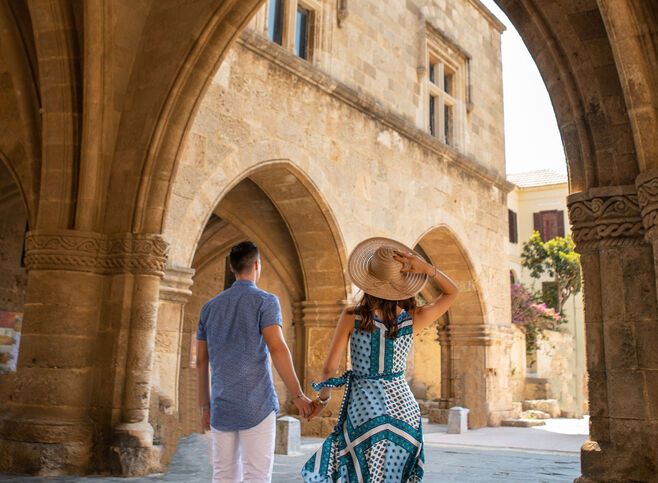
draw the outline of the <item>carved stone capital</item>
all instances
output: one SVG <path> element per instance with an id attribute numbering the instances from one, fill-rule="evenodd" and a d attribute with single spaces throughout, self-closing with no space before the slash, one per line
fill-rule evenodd
<path id="1" fill-rule="evenodd" d="M 490 346 L 496 344 L 504 343 L 510 336 L 511 328 L 506 326 L 497 326 L 485 324 L 452 324 L 447 326 L 447 334 L 444 330 L 443 337 L 445 342 L 449 342 L 455 346 Z"/>
<path id="2" fill-rule="evenodd" d="M 335 327 L 337 320 L 345 306 L 348 305 L 348 301 L 303 301 L 298 303 L 296 309 L 301 311 L 301 319 L 305 327 L 316 326 Z"/>
<path id="3" fill-rule="evenodd" d="M 193 283 L 192 278 L 195 272 L 194 269 L 182 267 L 167 267 L 163 278 L 160 284 L 159 292 L 160 300 L 165 300 L 185 304 L 189 299 L 192 293 L 190 289 Z"/>
<path id="4" fill-rule="evenodd" d="M 638 200 L 644 228 L 646 233 L 645 238 L 650 242 L 658 239 L 658 168 L 652 168 L 641 173 L 637 176 L 635 184 L 637 188 Z"/>
<path id="5" fill-rule="evenodd" d="M 644 229 L 636 190 L 633 185 L 627 186 L 597 187 L 584 192 L 572 194 L 568 198 L 568 207 L 574 241 L 579 252 L 601 248 L 639 245 L 644 242 Z"/>
<path id="6" fill-rule="evenodd" d="M 90 272 L 102 274 L 121 273 L 150 274 L 162 276 L 164 272 L 169 246 L 159 234 L 133 234 L 129 233 L 112 235 L 71 230 L 37 231 L 28 232 L 26 239 L 26 252 L 25 261 L 27 270 L 65 270 Z"/>

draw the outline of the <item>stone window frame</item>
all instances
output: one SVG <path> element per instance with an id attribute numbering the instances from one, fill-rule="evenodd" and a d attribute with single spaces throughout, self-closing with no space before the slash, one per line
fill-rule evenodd
<path id="1" fill-rule="evenodd" d="M 309 12 L 307 58 L 297 57 L 312 64 L 317 63 L 318 54 L 318 49 L 321 44 L 322 16 L 323 9 L 321 0 L 281 0 L 283 7 L 283 27 L 281 47 L 295 55 L 295 48 L 296 18 L 298 6 Z M 253 21 L 254 29 L 262 34 L 269 39 L 269 10 L 270 0 L 268 0 L 261 9 Z"/>
<path id="2" fill-rule="evenodd" d="M 470 79 L 470 70 L 471 56 L 445 34 L 428 23 L 425 29 L 425 38 L 423 44 L 421 64 L 418 72 L 422 75 L 422 108 L 423 128 L 430 133 L 430 96 L 436 97 L 438 106 L 434 108 L 435 117 L 435 137 L 446 145 L 458 150 L 463 150 L 465 146 L 467 116 L 472 107 L 472 89 Z M 430 76 L 435 68 L 434 77 L 442 80 L 444 71 L 449 70 L 452 76 L 452 94 L 446 93 L 443 87 L 430 81 Z M 453 122 L 452 131 L 449 139 L 445 139 L 444 108 L 447 104 L 453 111 Z"/>

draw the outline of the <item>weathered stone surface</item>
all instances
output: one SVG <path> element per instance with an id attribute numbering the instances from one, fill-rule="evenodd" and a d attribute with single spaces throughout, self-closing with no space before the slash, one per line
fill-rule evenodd
<path id="1" fill-rule="evenodd" d="M 560 417 L 561 413 L 558 401 L 554 399 L 539 399 L 535 400 L 527 400 L 523 401 L 523 411 L 532 410 L 536 410 L 541 411 L 550 415 L 550 417 L 555 418 Z"/>
<path id="2" fill-rule="evenodd" d="M 532 409 L 521 412 L 519 419 L 539 419 L 537 420 L 547 419 L 551 418 L 551 415 L 543 411 L 535 409 Z"/>
<path id="3" fill-rule="evenodd" d="M 528 419 L 521 418 L 517 419 L 511 419 L 503 420 L 501 423 L 502 426 L 517 427 L 530 427 L 541 426 L 546 424 L 544 421 L 536 419 Z"/>
<path id="4" fill-rule="evenodd" d="M 276 433 L 275 454 L 292 455 L 298 454 L 301 449 L 301 426 L 299 420 L 296 418 L 288 416 L 277 418 L 276 429 Z"/>
<path id="5" fill-rule="evenodd" d="M 469 409 L 461 407 L 451 407 L 448 412 L 448 425 L 447 432 L 450 434 L 460 434 L 468 430 L 468 417 Z"/>

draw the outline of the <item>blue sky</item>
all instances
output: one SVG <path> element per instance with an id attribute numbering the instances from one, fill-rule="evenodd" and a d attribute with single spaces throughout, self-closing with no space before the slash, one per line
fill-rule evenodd
<path id="1" fill-rule="evenodd" d="M 541 169 L 549 169 L 560 172 L 566 172 L 566 161 L 553 109 L 544 83 L 534 62 L 518 32 L 493 0 L 480 0 L 483 4 L 506 25 L 507 29 L 502 36 L 502 49 L 504 97 L 506 159 L 507 171 L 511 173 Z"/>

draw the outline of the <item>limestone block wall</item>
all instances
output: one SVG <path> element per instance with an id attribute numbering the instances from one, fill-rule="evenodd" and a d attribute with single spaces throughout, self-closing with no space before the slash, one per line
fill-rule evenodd
<path id="1" fill-rule="evenodd" d="M 431 400 L 439 400 L 441 397 L 441 348 L 438 338 L 437 324 L 435 323 L 415 336 L 407 368 L 407 378 L 416 399 Z"/>
<path id="2" fill-rule="evenodd" d="M 183 149 L 165 220 L 165 236 L 170 243 L 170 265 L 190 267 L 195 254 L 195 248 L 212 211 L 242 179 L 257 177 L 259 185 L 266 185 L 275 166 L 287 166 L 296 175 L 322 208 L 307 215 L 325 217 L 337 231 L 328 234 L 344 257 L 360 241 L 370 236 L 390 236 L 414 247 L 430 230 L 443 225 L 450 234 L 450 247 L 443 247 L 440 239 L 428 241 L 427 251 L 441 253 L 442 247 L 468 259 L 468 269 L 460 276 L 466 302 L 454 317 L 461 346 L 452 351 L 455 364 L 464 367 L 475 360 L 482 368 L 455 376 L 457 396 L 478 398 L 477 408 L 472 413 L 472 425 L 495 424 L 511 406 L 507 380 L 507 364 L 510 346 L 506 341 L 509 328 L 509 271 L 498 247 L 504 247 L 507 234 L 505 197 L 510 185 L 486 171 L 482 171 L 426 134 L 411 131 L 394 116 L 388 117 L 366 103 L 351 103 L 331 90 L 331 79 L 268 42 L 245 36 L 223 63 L 204 97 Z M 324 356 L 323 340 L 330 338 L 331 328 L 310 328 L 305 333 L 321 345 L 309 346 L 305 364 L 318 365 Z M 321 252 L 302 262 L 304 270 L 323 258 Z M 292 193 L 293 198 L 278 205 L 279 210 L 289 210 L 298 195 Z M 327 304 L 340 311 L 337 298 L 327 300 Z M 314 370 L 305 366 L 306 378 L 316 377 Z M 278 177 L 275 183 L 287 183 L 285 174 Z M 450 267 L 450 255 L 442 266 Z M 491 420 L 486 412 L 499 414 Z M 185 312 L 194 313 L 192 305 Z M 316 245 L 325 242 L 318 237 Z"/>
<path id="3" fill-rule="evenodd" d="M 571 417 L 580 417 L 583 413 L 583 409 L 579 404 L 576 391 L 582 390 L 582 381 L 576 375 L 574 368 L 574 355 L 575 349 L 572 336 L 569 332 L 550 331 L 546 330 L 539 339 L 536 357 L 537 363 L 537 377 L 547 379 L 549 386 L 549 397 L 557 399 L 564 414 Z"/>
<path id="4" fill-rule="evenodd" d="M 513 339 L 510 354 L 510 385 L 513 401 L 522 401 L 524 398 L 524 391 L 526 375 L 526 346 L 525 335 L 523 331 L 512 323 Z"/>
<path id="5" fill-rule="evenodd" d="M 425 86 L 428 28 L 441 38 L 444 44 L 460 52 L 468 59 L 464 84 L 467 94 L 464 100 L 468 107 L 464 126 L 465 136 L 459 151 L 500 173 L 504 172 L 502 76 L 500 46 L 500 35 L 504 27 L 478 0 L 447 2 L 435 0 L 413 0 L 402 2 L 382 2 L 374 0 L 351 2 L 348 7 L 348 17 L 337 28 L 336 19 L 336 1 L 325 0 L 320 3 L 318 21 L 319 37 L 313 62 L 333 78 L 372 97 L 385 108 L 404 117 L 423 130 L 428 130 L 427 91 Z M 250 27 L 261 32 L 265 27 L 265 7 L 260 14 L 261 20 L 255 19 Z"/>

